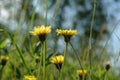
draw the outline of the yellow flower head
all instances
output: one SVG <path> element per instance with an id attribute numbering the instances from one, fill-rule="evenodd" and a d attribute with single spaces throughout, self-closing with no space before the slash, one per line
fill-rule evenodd
<path id="1" fill-rule="evenodd" d="M 0 59 L 2 60 L 6 60 L 6 61 L 10 58 L 7 56 L 1 56 Z"/>
<path id="2" fill-rule="evenodd" d="M 60 55 L 56 55 L 58 56 L 53 56 L 50 61 L 51 63 L 55 64 L 57 69 L 60 70 L 62 68 L 62 64 L 64 61 L 64 56 Z"/>
<path id="3" fill-rule="evenodd" d="M 105 64 L 106 65 L 110 65 L 110 61 L 106 61 Z"/>
<path id="4" fill-rule="evenodd" d="M 57 29 L 56 31 L 58 35 L 71 36 L 75 35 L 77 32 L 77 30 L 67 30 Z"/>
<path id="5" fill-rule="evenodd" d="M 110 61 L 106 61 L 105 64 L 105 68 L 107 72 L 110 68 Z"/>
<path id="6" fill-rule="evenodd" d="M 42 41 L 42 42 L 46 39 L 46 35 L 51 32 L 51 26 L 47 26 L 41 25 L 43 26 L 38 26 L 34 27 L 34 30 L 29 32 L 31 33 L 31 34 L 39 37 L 40 41 Z"/>
<path id="7" fill-rule="evenodd" d="M 63 35 L 64 37 L 65 42 L 69 42 L 71 37 L 72 36 L 76 34 L 77 32 L 77 30 L 67 30 L 57 29 L 56 31 L 58 35 Z"/>
<path id="8" fill-rule="evenodd" d="M 80 76 L 86 75 L 87 74 L 87 70 L 77 70 L 77 74 Z"/>
<path id="9" fill-rule="evenodd" d="M 24 79 L 22 80 L 36 80 L 35 76 L 33 76 L 27 75 L 29 76 L 24 76 Z"/>
<path id="10" fill-rule="evenodd" d="M 45 35 L 51 32 L 51 26 L 47 26 L 41 25 L 43 26 L 36 26 L 38 27 L 35 26 L 33 31 L 31 31 L 29 32 L 33 35 L 37 35 L 37 36 L 41 35 Z"/>
<path id="11" fill-rule="evenodd" d="M 7 62 L 9 58 L 8 56 L 2 56 L 0 57 L 1 63 L 3 66 L 6 65 Z"/>
<path id="12" fill-rule="evenodd" d="M 64 60 L 64 56 L 60 55 L 56 56 L 55 56 L 51 58 L 50 62 L 56 64 L 63 63 Z"/>

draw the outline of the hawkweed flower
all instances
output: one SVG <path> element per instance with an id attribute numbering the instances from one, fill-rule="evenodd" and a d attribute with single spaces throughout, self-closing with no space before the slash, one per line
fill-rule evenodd
<path id="1" fill-rule="evenodd" d="M 105 62 L 105 68 L 107 72 L 110 68 L 110 61 L 106 61 L 108 62 Z"/>
<path id="2" fill-rule="evenodd" d="M 64 37 L 65 42 L 69 42 L 71 37 L 72 36 L 76 34 L 77 32 L 77 30 L 67 30 L 57 29 L 56 31 L 58 35 L 63 35 Z"/>
<path id="3" fill-rule="evenodd" d="M 87 70 L 77 70 L 77 73 L 79 77 L 79 80 L 86 80 L 86 78 Z"/>
<path id="4" fill-rule="evenodd" d="M 64 62 L 64 56 L 62 55 L 56 55 L 58 56 L 53 56 L 50 60 L 51 63 L 55 64 L 56 68 L 59 70 L 61 70 L 63 62 Z"/>
<path id="5" fill-rule="evenodd" d="M 46 35 L 50 33 L 51 31 L 51 26 L 47 26 L 41 25 L 43 26 L 35 26 L 33 30 L 34 31 L 30 31 L 31 34 L 39 37 L 40 41 L 43 42 L 45 41 L 46 37 Z"/>
<path id="6" fill-rule="evenodd" d="M 27 75 L 23 77 L 25 78 L 22 80 L 37 80 L 35 76 Z"/>
<path id="7" fill-rule="evenodd" d="M 0 57 L 1 63 L 4 67 L 5 66 L 9 58 L 8 56 L 2 56 Z"/>

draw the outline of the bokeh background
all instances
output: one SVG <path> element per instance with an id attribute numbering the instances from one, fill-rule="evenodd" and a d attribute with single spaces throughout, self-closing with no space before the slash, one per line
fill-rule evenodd
<path id="1" fill-rule="evenodd" d="M 21 47 L 22 51 L 26 54 L 32 52 L 31 48 L 28 47 L 32 47 L 31 42 L 33 43 L 38 41 L 39 40 L 34 38 L 36 37 L 32 37 L 29 33 L 33 28 L 35 26 L 39 25 L 43 25 L 45 24 L 46 16 L 46 4 L 45 0 L 0 0 L 0 54 L 2 55 L 6 55 L 11 52 L 14 51 L 14 47 L 11 48 L 12 41 L 5 35 L 3 33 L 2 29 L 5 28 L 9 31 L 14 38 L 17 44 Z M 71 42 L 72 42 L 74 47 L 79 53 L 81 56 L 88 49 L 88 45 L 90 32 L 91 21 L 92 19 L 93 7 L 94 3 L 93 0 L 48 0 L 48 15 L 47 19 L 48 21 L 48 25 L 52 25 L 52 33 L 48 36 L 47 41 L 48 45 L 47 45 L 50 50 L 49 52 L 52 53 L 63 53 L 65 47 L 63 37 L 55 37 L 57 36 L 55 30 L 59 28 L 62 29 L 75 29 L 79 32 L 78 33 L 77 35 L 72 37 Z M 97 0 L 97 3 L 93 28 L 92 31 L 92 47 L 93 53 L 95 53 L 96 58 L 99 57 L 104 47 L 104 57 L 103 61 L 107 61 L 107 60 L 111 61 L 112 67 L 113 68 L 115 69 L 116 75 L 120 75 L 119 68 L 120 70 L 120 62 L 119 58 L 120 54 L 120 0 Z M 69 51 L 69 55 L 73 55 L 73 51 Z M 69 47 L 69 50 L 71 50 L 71 47 Z M 28 46 L 27 48 L 25 47 Z"/>

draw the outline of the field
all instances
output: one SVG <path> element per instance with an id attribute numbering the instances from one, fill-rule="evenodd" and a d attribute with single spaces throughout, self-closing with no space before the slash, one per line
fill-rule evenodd
<path id="1" fill-rule="evenodd" d="M 120 71 L 119 73 L 120 68 L 113 65 L 111 65 L 112 52 L 108 52 L 107 49 L 107 45 L 109 44 L 109 40 L 111 36 L 116 28 L 116 26 L 113 27 L 112 32 L 109 33 L 109 39 L 108 37 L 104 45 L 99 45 L 100 40 L 101 38 L 104 34 L 100 35 L 98 34 L 96 40 L 92 37 L 97 33 L 93 33 L 93 28 L 95 19 L 97 0 L 94 0 L 91 18 L 89 30 L 89 34 L 87 39 L 83 34 L 82 37 L 78 29 L 76 28 L 60 28 L 62 27 L 58 25 L 56 25 L 60 27 L 52 27 L 55 25 L 51 25 L 49 24 L 48 15 L 49 11 L 48 4 L 49 0 L 45 0 L 45 19 L 41 22 L 45 22 L 40 25 L 35 25 L 34 21 L 36 17 L 33 9 L 32 14 L 27 27 L 26 29 L 22 29 L 21 26 L 23 26 L 21 20 L 20 20 L 17 28 L 13 31 L 11 31 L 8 27 L 1 24 L 0 25 L 0 80 L 120 80 Z M 59 0 L 56 6 L 54 18 L 57 18 L 55 17 L 59 8 Z M 115 62 L 119 61 L 119 56 L 115 58 Z M 24 6 L 23 11 L 27 8 Z M 20 19 L 24 18 L 21 15 Z M 26 4 L 28 1 L 26 0 Z"/>

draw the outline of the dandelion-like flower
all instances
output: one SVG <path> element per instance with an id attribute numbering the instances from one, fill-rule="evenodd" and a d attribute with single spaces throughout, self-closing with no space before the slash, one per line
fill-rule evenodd
<path id="1" fill-rule="evenodd" d="M 56 31 L 58 35 L 63 35 L 65 39 L 65 42 L 69 42 L 71 37 L 72 36 L 76 34 L 77 32 L 77 30 L 67 30 L 57 29 Z"/>
<path id="2" fill-rule="evenodd" d="M 28 75 L 23 77 L 25 78 L 22 80 L 36 80 L 36 77 L 34 76 Z"/>
<path id="3" fill-rule="evenodd" d="M 5 66 L 9 58 L 8 56 L 2 56 L 0 57 L 1 63 L 4 67 Z"/>
<path id="4" fill-rule="evenodd" d="M 106 61 L 105 64 L 105 68 L 107 72 L 110 68 L 110 61 Z"/>
<path id="5" fill-rule="evenodd" d="M 50 60 L 51 63 L 55 64 L 57 69 L 60 70 L 62 67 L 62 65 L 64 61 L 64 56 L 62 55 L 56 55 L 58 56 L 53 56 Z"/>
<path id="6" fill-rule="evenodd" d="M 79 77 L 79 80 L 86 80 L 86 78 L 87 70 L 77 70 L 77 73 Z"/>
<path id="7" fill-rule="evenodd" d="M 51 26 L 47 26 L 41 25 L 43 26 L 35 26 L 33 30 L 34 31 L 30 31 L 31 34 L 39 37 L 40 41 L 43 41 L 41 42 L 45 41 L 46 37 L 46 35 L 50 33 L 51 31 Z"/>

